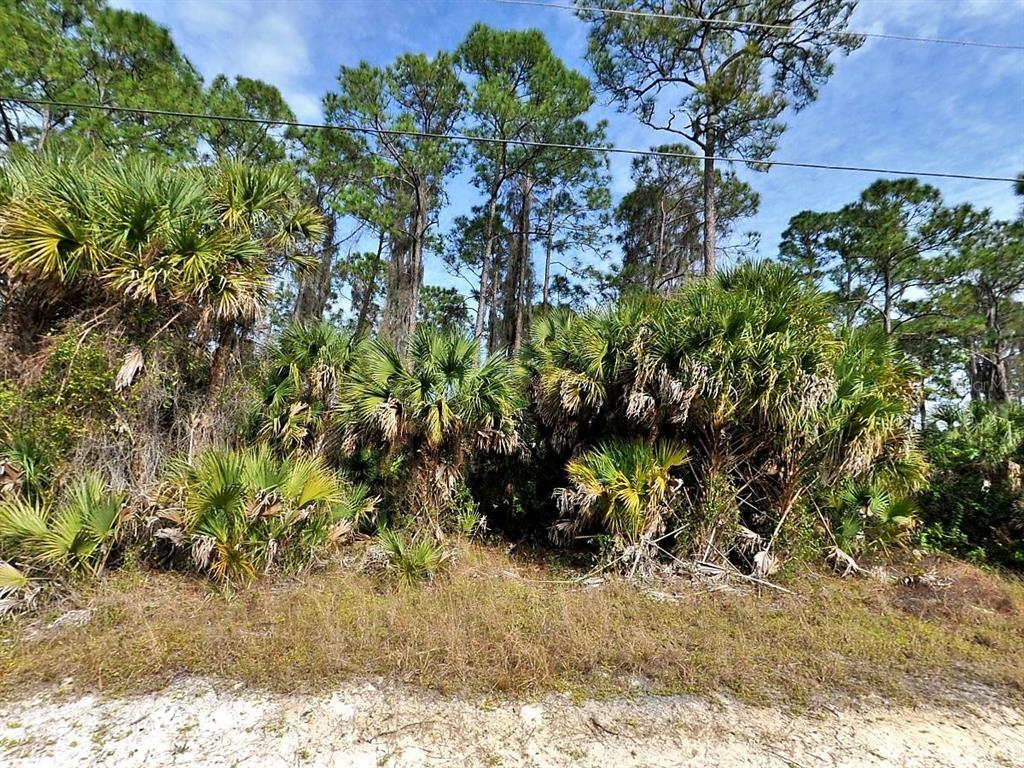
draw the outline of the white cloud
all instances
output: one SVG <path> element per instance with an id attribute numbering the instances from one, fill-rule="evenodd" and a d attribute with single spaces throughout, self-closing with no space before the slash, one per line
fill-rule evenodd
<path id="1" fill-rule="evenodd" d="M 253 2 L 249 0 L 224 0 L 217 2 L 144 3 L 137 0 L 114 0 L 113 4 L 144 12 L 170 29 L 179 48 L 193 63 L 208 81 L 218 74 L 239 75 L 263 80 L 278 87 L 300 120 L 315 120 L 321 117 L 319 96 L 309 91 L 305 83 L 313 72 L 310 38 L 316 21 L 305 3 Z"/>

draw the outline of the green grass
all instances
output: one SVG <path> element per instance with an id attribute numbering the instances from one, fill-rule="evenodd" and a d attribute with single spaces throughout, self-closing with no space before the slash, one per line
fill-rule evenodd
<path id="1" fill-rule="evenodd" d="M 645 597 L 632 586 L 613 580 L 595 589 L 541 581 L 554 575 L 544 568 L 512 561 L 492 550 L 471 546 L 449 577 L 420 587 L 396 589 L 349 572 L 323 571 L 289 579 L 267 579 L 227 600 L 200 580 L 169 573 L 116 574 L 96 583 L 78 601 L 97 610 L 93 620 L 83 626 L 46 630 L 46 617 L 23 617 L 0 625 L 0 695 L 11 696 L 72 677 L 71 690 L 129 692 L 157 690 L 177 674 L 212 675 L 279 691 L 316 690 L 368 675 L 382 675 L 451 692 L 528 693 L 559 689 L 586 696 L 635 690 L 636 679 L 655 692 L 728 693 L 750 702 L 804 703 L 818 696 L 877 694 L 909 698 L 934 694 L 934 682 L 974 681 L 1001 687 L 1024 699 L 1024 587 L 955 562 L 938 564 L 954 577 L 954 586 L 945 590 L 807 574 L 788 584 L 799 596 L 693 592 L 680 603 L 661 603 Z M 510 579 L 501 572 L 518 571 L 526 578 Z"/>

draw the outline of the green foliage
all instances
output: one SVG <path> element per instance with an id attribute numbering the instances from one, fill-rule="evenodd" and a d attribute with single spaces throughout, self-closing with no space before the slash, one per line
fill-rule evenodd
<path id="1" fill-rule="evenodd" d="M 71 324 L 50 340 L 42 369 L 29 385 L 19 388 L 7 383 L 0 390 L 0 416 L 0 452 L 22 470 L 24 492 L 35 498 L 39 498 L 74 445 L 87 434 L 112 430 L 116 423 L 116 409 L 121 399 L 114 390 L 116 346 L 107 341 L 87 337 L 78 324 Z"/>
<path id="2" fill-rule="evenodd" d="M 520 448 L 519 429 L 522 398 L 516 366 L 505 355 L 492 356 L 481 364 L 478 344 L 468 337 L 421 327 L 413 340 L 408 361 L 402 358 L 391 344 L 379 338 L 368 343 L 340 387 L 338 415 L 343 431 L 342 442 L 352 451 L 360 447 L 406 456 L 408 475 L 402 490 L 410 495 L 398 503 L 413 515 L 426 514 L 435 517 L 445 512 L 459 483 L 463 468 L 476 452 L 509 455 Z"/>
<path id="3" fill-rule="evenodd" d="M 6 0 L 0 3 L 0 26 L 4 31 L 4 45 L 0 51 L 0 92 L 21 97 L 84 103 L 99 101 L 123 107 L 202 112 L 202 79 L 190 62 L 178 51 L 168 31 L 141 13 L 107 7 L 101 0 Z M 116 151 L 142 151 L 182 158 L 194 155 L 198 134 L 193 122 L 162 116 L 68 110 L 37 105 L 17 106 L 7 103 L 0 107 L 0 145 L 24 144 L 39 149 L 53 145 L 103 147 Z"/>
<path id="4" fill-rule="evenodd" d="M 705 274 L 715 273 L 715 193 L 714 156 L 733 153 L 756 161 L 769 159 L 785 126 L 778 119 L 785 108 L 801 109 L 816 98 L 819 86 L 832 74 L 831 53 L 855 51 L 864 39 L 845 31 L 856 3 L 849 0 L 824 0 L 807 4 L 789 0 L 728 0 L 712 4 L 697 0 L 606 0 L 601 7 L 642 13 L 604 13 L 580 3 L 579 15 L 591 23 L 588 57 L 599 85 L 624 109 L 633 110 L 644 124 L 684 137 L 709 159 L 705 161 L 702 246 Z M 753 165 L 765 171 L 768 165 Z"/>
<path id="5" fill-rule="evenodd" d="M 269 350 L 258 381 L 259 395 L 251 416 L 251 427 L 254 433 L 282 452 L 317 453 L 323 452 L 333 411 L 337 406 L 338 387 L 362 349 L 361 341 L 342 332 L 328 323 L 291 324 L 283 330 Z"/>
<path id="6" fill-rule="evenodd" d="M 526 362 L 535 377 L 532 392 L 537 415 L 555 449 L 568 456 L 604 441 L 673 440 L 690 446 L 690 455 L 672 520 L 706 520 L 705 530 L 690 529 L 679 543 L 683 550 L 699 549 L 702 538 L 716 529 L 719 548 L 741 547 L 739 525 L 755 533 L 761 546 L 771 547 L 791 529 L 800 530 L 810 513 L 809 504 L 849 479 L 869 478 L 886 462 L 898 461 L 912 450 L 908 419 L 916 401 L 915 370 L 881 334 L 866 332 L 839 335 L 833 330 L 828 304 L 820 293 L 803 285 L 795 274 L 770 264 L 746 265 L 711 281 L 696 282 L 672 298 L 635 297 L 612 309 L 582 315 L 554 314 L 538 322 Z"/>
<path id="7" fill-rule="evenodd" d="M 480 277 L 474 335 L 481 337 L 489 308 L 502 311 L 502 328 L 491 327 L 489 350 L 506 345 L 519 350 L 526 323 L 522 322 L 529 299 L 522 295 L 531 269 L 528 238 L 520 234 L 504 255 L 497 238 L 504 229 L 530 231 L 531 208 L 537 196 L 546 217 L 544 303 L 549 303 L 551 254 L 566 247 L 560 240 L 593 241 L 593 236 L 578 203 L 601 200 L 603 162 L 590 153 L 549 146 L 553 144 L 599 145 L 605 140 L 603 123 L 592 129 L 583 116 L 595 102 L 590 83 L 583 74 L 569 68 L 554 54 L 544 36 L 538 30 L 497 30 L 480 23 L 475 24 L 457 50 L 460 66 L 474 80 L 468 106 L 470 134 L 508 138 L 512 144 L 473 143 L 474 180 L 486 196 L 477 224 L 481 248 L 462 248 L 459 255 Z M 519 223 L 507 227 L 497 212 L 499 197 L 506 191 L 517 199 Z M 559 209 L 567 215 L 556 237 L 553 224 L 560 217 L 550 203 L 564 193 Z M 576 234 L 564 236 L 575 224 Z"/>
<path id="8" fill-rule="evenodd" d="M 377 535 L 377 541 L 387 557 L 389 569 L 395 574 L 401 586 L 412 586 L 435 577 L 448 564 L 449 556 L 441 544 L 422 535 L 411 539 L 390 529 L 384 529 Z"/>
<path id="9" fill-rule="evenodd" d="M 4 598 L 8 595 L 16 591 L 26 588 L 29 583 L 28 577 L 22 572 L 13 566 L 7 563 L 0 563 L 0 599 Z"/>
<path id="10" fill-rule="evenodd" d="M 457 142 L 389 132 L 394 130 L 427 134 L 449 134 L 455 127 L 463 109 L 465 87 L 455 71 L 456 57 L 443 51 L 433 55 L 405 53 L 387 67 L 375 67 L 365 61 L 354 67 L 341 67 L 338 78 L 339 90 L 324 96 L 325 120 L 332 125 L 358 126 L 361 130 L 344 151 L 355 159 L 352 182 L 347 185 L 342 207 L 365 222 L 391 240 L 393 268 L 388 271 L 388 297 L 380 330 L 404 354 L 416 323 L 426 242 L 436 218 L 436 207 L 443 194 L 443 182 L 458 166 L 461 150 Z M 372 289 L 364 293 L 372 299 Z"/>
<path id="11" fill-rule="evenodd" d="M 0 557 L 10 561 L 21 562 L 56 575 L 62 574 L 93 575 L 102 571 L 117 530 L 124 501 L 124 494 L 109 491 L 99 475 L 88 474 L 71 484 L 55 503 L 40 500 L 30 501 L 18 496 L 9 496 L 0 501 Z"/>
<path id="12" fill-rule="evenodd" d="M 920 497 L 924 527 L 921 540 L 928 547 L 948 550 L 957 554 L 1019 568 L 1024 566 L 1024 493 L 1021 486 L 1021 467 L 1024 462 L 1024 412 L 1018 407 L 996 408 L 976 401 L 967 409 L 942 409 L 925 434 L 925 450 L 934 469 L 930 486 Z"/>
<path id="13" fill-rule="evenodd" d="M 370 516 L 377 500 L 369 497 L 366 487 L 350 485 L 329 469 L 321 458 L 275 458 L 264 446 L 245 450 L 208 450 L 191 461 L 178 461 L 160 498 L 160 515 L 174 525 L 158 534 L 186 553 L 192 566 L 227 586 L 241 586 L 275 566 L 293 570 L 312 561 Z"/>
<path id="14" fill-rule="evenodd" d="M 569 462 L 566 469 L 571 486 L 559 493 L 559 504 L 563 512 L 573 516 L 571 524 L 560 528 L 561 533 L 577 530 L 593 520 L 600 521 L 600 528 L 616 537 L 628 546 L 651 542 L 656 535 L 664 532 L 665 521 L 669 514 L 672 494 L 675 489 L 670 473 L 687 461 L 687 449 L 680 445 L 662 441 L 652 446 L 640 441 L 614 441 L 602 445 Z"/>
<path id="15" fill-rule="evenodd" d="M 641 157 L 633 160 L 631 172 L 634 188 L 624 196 L 615 211 L 615 218 L 621 229 L 619 240 L 623 249 L 621 269 L 613 280 L 620 291 L 643 290 L 650 292 L 672 292 L 691 278 L 702 255 L 702 172 L 698 160 L 688 157 Z M 748 184 L 738 179 L 734 173 L 716 171 L 715 181 L 717 210 L 716 219 L 717 236 L 724 238 L 731 234 L 741 220 L 756 214 L 760 202 L 759 197 Z M 686 145 L 674 144 L 654 147 L 654 151 L 686 155 L 691 151 Z"/>
<path id="16" fill-rule="evenodd" d="M 206 111 L 211 114 L 271 121 L 295 121 L 295 116 L 275 86 L 246 77 L 236 76 L 233 82 L 222 74 L 213 79 L 205 96 Z M 209 122 L 203 137 L 215 158 L 229 158 L 257 165 L 279 162 L 285 159 L 285 143 L 278 130 L 261 124 L 218 120 Z"/>
<path id="17" fill-rule="evenodd" d="M 862 192 L 859 199 L 835 212 L 821 213 L 805 211 L 793 217 L 780 245 L 782 260 L 792 265 L 817 284 L 835 291 L 841 315 L 847 324 L 873 322 L 880 318 L 886 333 L 893 333 L 926 312 L 927 308 L 914 295 L 932 280 L 931 262 L 948 259 L 965 237 L 980 226 L 979 215 L 966 205 L 946 207 L 938 189 L 914 179 L 881 180 L 875 182 Z"/>
<path id="18" fill-rule="evenodd" d="M 831 531 L 840 550 L 852 556 L 907 543 L 919 522 L 917 502 L 910 496 L 894 496 L 881 484 L 850 482 L 841 488 L 830 500 L 829 506 Z"/>
<path id="19" fill-rule="evenodd" d="M 420 293 L 419 316 L 418 322 L 430 328 L 445 332 L 463 333 L 468 329 L 469 313 L 465 299 L 457 289 L 428 285 L 424 285 Z"/>
<path id="20" fill-rule="evenodd" d="M 30 579 L 23 571 L 8 563 L 0 561 L 0 617 L 15 610 L 31 605 L 36 591 L 32 589 Z"/>
<path id="21" fill-rule="evenodd" d="M 176 168 L 138 158 L 127 161 L 81 160 L 46 156 L 12 161 L 3 168 L 13 193 L 0 209 L 4 225 L 0 232 L 0 267 L 18 281 L 38 281 L 49 288 L 53 299 L 88 300 L 176 310 L 195 319 L 252 320 L 267 306 L 272 279 L 281 266 L 307 263 L 297 246 L 322 234 L 323 224 L 319 214 L 302 203 L 299 183 L 293 172 L 284 166 L 252 167 L 229 161 L 207 169 Z"/>

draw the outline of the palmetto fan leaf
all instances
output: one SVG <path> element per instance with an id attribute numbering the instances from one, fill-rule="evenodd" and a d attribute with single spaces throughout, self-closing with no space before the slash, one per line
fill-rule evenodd
<path id="1" fill-rule="evenodd" d="M 189 462 L 180 462 L 168 481 L 164 502 L 169 511 L 179 507 L 185 514 L 168 514 L 168 520 L 180 526 L 181 544 L 197 569 L 210 573 L 217 581 L 238 585 L 246 583 L 257 574 L 275 566 L 303 566 L 336 542 L 340 522 L 352 520 L 350 527 L 372 516 L 376 500 L 368 496 L 365 488 L 350 486 L 328 468 L 321 458 L 278 458 L 265 445 L 247 450 L 208 450 Z"/>
<path id="2" fill-rule="evenodd" d="M 22 571 L 10 564 L 5 562 L 0 562 L 0 598 L 3 598 L 13 592 L 25 589 L 29 583 L 29 579 Z"/>
<path id="3" fill-rule="evenodd" d="M 322 236 L 324 224 L 318 213 L 303 202 L 299 183 L 292 171 L 278 167 L 251 167 L 232 162 L 209 169 L 169 167 L 151 158 L 84 161 L 45 156 L 11 161 L 6 165 L 7 199 L 0 210 L 0 266 L 17 279 L 47 279 L 65 287 L 84 282 L 127 302 L 143 302 L 202 313 L 224 321 L 253 321 L 268 304 L 272 283 L 284 262 L 302 266 L 308 262 L 308 243 Z"/>
<path id="4" fill-rule="evenodd" d="M 37 198 L 11 202 L 2 210 L 3 223 L 0 229 L 0 265 L 13 274 L 30 278 L 54 279 L 67 284 L 73 283 L 81 272 L 99 269 L 105 264 L 106 258 L 95 242 L 95 236 L 86 223 L 76 217 L 55 201 Z"/>
<path id="5" fill-rule="evenodd" d="M 570 527 L 575 530 L 598 518 L 604 529 L 628 545 L 635 545 L 649 538 L 662 529 L 667 511 L 666 504 L 672 492 L 671 471 L 687 461 L 688 450 L 678 443 L 661 442 L 652 447 L 644 441 L 613 441 L 596 448 L 569 462 L 566 469 L 571 486 L 559 492 L 558 497 L 563 512 L 575 516 Z"/>
<path id="6" fill-rule="evenodd" d="M 0 505 L 0 553 L 11 559 L 21 559 L 45 569 L 61 569 L 77 573 L 91 573 L 102 565 L 103 556 L 114 538 L 124 500 L 122 494 L 109 491 L 97 475 L 87 474 L 70 485 L 64 495 L 56 504 L 30 503 L 17 497 L 5 499 Z"/>
<path id="7" fill-rule="evenodd" d="M 496 355 L 480 364 L 478 343 L 461 335 L 420 327 L 411 342 L 409 359 L 404 361 L 389 342 L 377 339 L 364 345 L 341 383 L 337 414 L 348 446 L 403 453 L 411 464 L 410 483 L 415 487 L 409 492 L 419 499 L 414 505 L 441 511 L 448 503 L 471 447 L 481 451 L 510 452 L 518 448 L 522 401 L 520 371 L 505 355 Z"/>
<path id="8" fill-rule="evenodd" d="M 24 553 L 32 556 L 36 554 L 41 543 L 48 534 L 48 516 L 46 508 L 39 502 L 31 502 L 17 496 L 4 498 L 0 503 L 0 545 L 8 556 L 18 553 Z"/>
<path id="9" fill-rule="evenodd" d="M 326 322 L 294 324 L 284 329 L 270 350 L 260 386 L 260 397 L 252 414 L 253 429 L 283 452 L 314 450 L 326 439 L 333 409 L 338 405 L 338 389 L 353 363 L 362 354 L 363 340 L 351 337 Z"/>

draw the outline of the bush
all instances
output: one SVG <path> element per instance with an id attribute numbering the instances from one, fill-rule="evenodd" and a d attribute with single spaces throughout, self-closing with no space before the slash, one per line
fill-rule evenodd
<path id="1" fill-rule="evenodd" d="M 924 528 L 920 537 L 926 547 L 947 550 L 955 554 L 1018 568 L 1024 567 L 1024 492 L 1021 481 L 1021 467 L 1024 463 L 1024 408 L 1009 406 L 999 409 L 977 401 L 965 409 L 943 409 L 925 432 L 925 449 L 933 468 L 930 488 L 920 498 Z"/>
<path id="2" fill-rule="evenodd" d="M 307 564 L 351 533 L 372 512 L 376 502 L 363 486 L 351 485 L 330 470 L 320 458 L 275 458 L 265 446 L 246 450 L 209 449 L 191 462 L 179 461 L 159 499 L 161 519 L 174 524 L 159 531 L 156 536 L 171 541 L 193 567 L 225 585 L 241 586 L 274 566 L 293 570 Z"/>
<path id="3" fill-rule="evenodd" d="M 82 575 L 95 575 L 103 570 L 119 525 L 124 501 L 123 493 L 109 491 L 100 477 L 90 473 L 72 484 L 55 504 L 39 500 L 28 500 L 19 496 L 10 496 L 0 501 L 0 559 L 27 565 L 51 575 L 71 574 Z"/>
<path id="4" fill-rule="evenodd" d="M 463 482 L 465 470 L 473 465 L 477 456 L 487 454 L 509 456 L 524 449 L 520 436 L 522 393 L 516 365 L 503 354 L 494 355 L 482 362 L 478 342 L 458 334 L 438 332 L 421 326 L 412 341 L 408 359 L 403 358 L 389 342 L 380 338 L 364 345 L 340 386 L 337 418 L 341 426 L 341 441 L 349 456 L 368 451 L 384 465 L 401 458 L 403 472 L 391 493 L 395 519 L 405 516 L 437 527 L 447 515 Z"/>
<path id="5" fill-rule="evenodd" d="M 116 407 L 120 399 L 114 389 L 114 381 L 122 352 L 115 343 L 88 337 L 78 324 L 72 323 L 49 340 L 47 348 L 41 353 L 42 366 L 20 386 L 12 382 L 5 382 L 0 389 L 0 448 L 5 458 L 14 461 L 25 473 L 27 488 L 34 493 L 40 493 L 46 488 L 78 442 L 87 435 L 112 431 L 117 422 Z"/>
<path id="6" fill-rule="evenodd" d="M 257 384 L 259 395 L 250 418 L 250 431 L 283 453 L 296 452 L 322 453 L 330 434 L 330 428 L 337 404 L 337 389 L 352 363 L 358 358 L 363 346 L 359 341 L 325 322 L 294 324 L 284 329 L 269 351 Z"/>
<path id="7" fill-rule="evenodd" d="M 399 583 L 404 586 L 411 586 L 434 577 L 447 565 L 450 557 L 441 544 L 422 535 L 411 539 L 390 529 L 384 529 L 378 534 L 377 541 L 387 558 L 388 569 L 396 575 Z"/>
<path id="8" fill-rule="evenodd" d="M 826 297 L 777 264 L 748 264 L 708 281 L 696 281 L 673 297 L 634 297 L 611 309 L 578 315 L 557 313 L 539 319 L 525 362 L 531 372 L 533 409 L 552 450 L 570 462 L 568 472 L 585 506 L 606 493 L 603 485 L 590 491 L 582 473 L 609 459 L 591 451 L 601 444 L 636 445 L 668 440 L 689 447 L 689 462 L 678 474 L 680 493 L 665 524 L 677 532 L 673 543 L 684 554 L 704 553 L 713 547 L 749 564 L 768 560 L 772 551 L 799 547 L 806 530 L 820 520 L 813 508 L 848 481 L 868 481 L 883 467 L 915 462 L 910 418 L 919 395 L 916 370 L 885 336 L 875 330 L 837 333 Z M 602 528 L 626 544 L 662 513 L 635 517 L 638 527 L 618 524 L 626 518 L 614 513 Z"/>
<path id="9" fill-rule="evenodd" d="M 555 527 L 560 534 L 572 534 L 594 523 L 620 540 L 627 546 L 653 546 L 654 537 L 664 532 L 666 520 L 670 515 L 672 498 L 680 482 L 672 480 L 671 472 L 687 461 L 687 450 L 681 445 L 664 442 L 651 446 L 641 441 L 614 441 L 591 450 L 568 463 L 567 473 L 571 486 L 558 491 L 559 508 L 569 517 Z"/>

